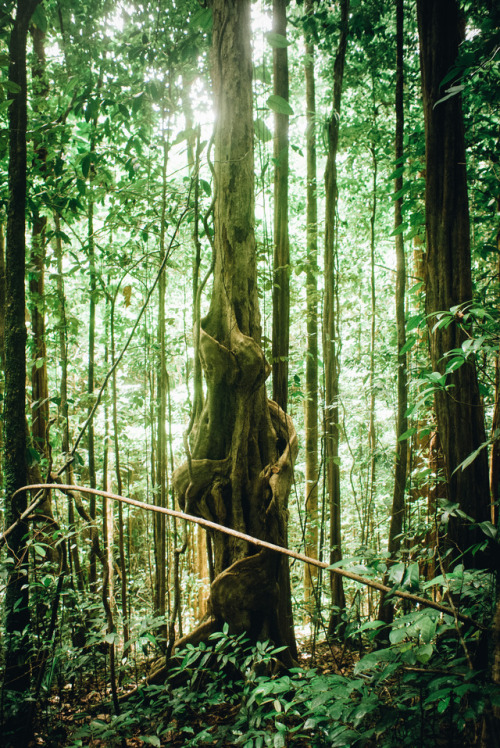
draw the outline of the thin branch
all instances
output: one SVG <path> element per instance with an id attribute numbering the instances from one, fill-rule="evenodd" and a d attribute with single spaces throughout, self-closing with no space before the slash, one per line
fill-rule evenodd
<path id="1" fill-rule="evenodd" d="M 22 487 L 13 494 L 13 498 L 22 491 L 47 489 L 68 490 L 97 495 L 144 509 L 161 513 L 194 523 L 213 530 L 217 530 L 226 534 L 243 540 L 253 545 L 277 552 L 329 571 L 367 586 L 426 607 L 432 608 L 444 614 L 449 615 L 482 630 L 487 630 L 488 627 L 466 615 L 428 599 L 399 590 L 391 588 L 379 582 L 371 580 L 349 571 L 337 567 L 333 568 L 327 563 L 314 559 L 303 554 L 271 543 L 205 519 L 164 507 L 160 507 L 105 491 L 72 485 L 56 484 L 34 484 Z"/>

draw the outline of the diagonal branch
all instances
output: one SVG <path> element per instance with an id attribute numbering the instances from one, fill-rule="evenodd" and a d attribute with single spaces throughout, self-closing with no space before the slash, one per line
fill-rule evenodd
<path id="1" fill-rule="evenodd" d="M 328 563 L 317 560 L 300 553 L 257 538 L 217 523 L 179 511 L 157 506 L 102 490 L 88 488 L 81 486 L 58 484 L 48 484 L 42 483 L 23 487 L 14 492 L 13 497 L 22 491 L 48 489 L 68 490 L 100 496 L 141 508 L 179 518 L 202 526 L 208 529 L 216 530 L 245 541 L 255 546 L 268 549 L 329 571 L 334 574 L 350 579 L 364 585 L 426 607 L 431 608 L 462 621 L 482 630 L 487 630 L 488 627 L 472 618 L 433 601 L 407 592 L 391 588 L 381 583 L 343 569 L 331 567 Z M 0 538 L 3 543 L 11 527 Z"/>

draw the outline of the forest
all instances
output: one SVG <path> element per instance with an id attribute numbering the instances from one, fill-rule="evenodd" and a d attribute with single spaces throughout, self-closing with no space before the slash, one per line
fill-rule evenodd
<path id="1" fill-rule="evenodd" d="M 490 0 L 0 0 L 0 608 L 0 746 L 7 748 L 113 746 L 371 747 L 500 746 L 500 593 L 498 537 L 500 484 L 500 6 Z"/>

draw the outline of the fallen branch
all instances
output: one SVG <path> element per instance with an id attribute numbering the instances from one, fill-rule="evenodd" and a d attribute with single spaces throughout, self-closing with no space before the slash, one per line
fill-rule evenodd
<path id="1" fill-rule="evenodd" d="M 55 489 L 63 491 L 69 490 L 96 495 L 151 511 L 161 513 L 200 525 L 206 528 L 219 531 L 231 536 L 241 539 L 257 547 L 265 548 L 326 570 L 357 582 L 364 585 L 426 607 L 431 608 L 462 621 L 482 630 L 488 630 L 487 626 L 466 615 L 431 600 L 400 590 L 389 587 L 381 583 L 340 568 L 332 568 L 328 563 L 309 557 L 304 554 L 276 545 L 214 522 L 179 511 L 152 505 L 144 502 L 97 489 L 88 488 L 80 486 L 59 484 L 33 484 L 18 489 L 13 496 L 23 491 L 47 489 Z"/>

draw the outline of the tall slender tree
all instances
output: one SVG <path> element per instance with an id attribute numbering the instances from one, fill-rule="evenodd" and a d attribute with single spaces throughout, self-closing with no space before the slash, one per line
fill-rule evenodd
<path id="1" fill-rule="evenodd" d="M 289 321 L 290 315 L 289 274 L 288 194 L 289 152 L 289 115 L 277 110 L 274 115 L 275 123 L 274 146 L 274 242 L 272 355 L 273 399 L 286 413 L 287 408 L 288 392 Z M 289 97 L 288 53 L 286 44 L 278 43 L 273 50 L 274 94 L 287 102 Z M 286 14 L 287 0 L 273 0 L 273 32 L 285 39 L 287 22 Z"/>
<path id="2" fill-rule="evenodd" d="M 323 313 L 323 350 L 325 377 L 324 430 L 325 446 L 325 464 L 330 510 L 330 560 L 333 564 L 342 558 L 340 503 L 339 428 L 339 315 L 337 291 L 336 242 L 338 191 L 337 168 L 336 162 L 339 138 L 341 102 L 348 32 L 349 0 L 341 0 L 340 36 L 334 64 L 333 97 L 332 112 L 328 122 L 328 149 L 325 173 L 325 246 L 324 269 L 325 287 Z M 329 633 L 333 634 L 340 619 L 340 611 L 346 606 L 341 575 L 331 574 L 331 599 L 333 610 L 329 625 Z"/>
<path id="3" fill-rule="evenodd" d="M 403 195 L 394 200 L 394 214 L 396 261 L 396 291 L 395 296 L 398 357 L 397 374 L 397 396 L 396 443 L 394 471 L 394 484 L 390 526 L 389 530 L 388 549 L 389 556 L 392 560 L 400 548 L 400 538 L 403 526 L 408 450 L 407 441 L 400 439 L 407 430 L 407 354 L 403 352 L 406 343 L 405 304 L 406 267 L 403 234 L 401 230 Z M 395 107 L 396 124 L 395 131 L 395 161 L 397 173 L 394 183 L 395 192 L 399 194 L 403 186 L 404 100 L 404 7 L 403 0 L 397 0 L 396 7 L 396 74 Z M 388 623 L 392 622 L 394 610 L 392 603 L 386 602 L 382 593 L 378 618 Z"/>
<path id="4" fill-rule="evenodd" d="M 10 526 L 26 506 L 26 494 L 22 493 L 13 498 L 14 491 L 27 484 L 26 451 L 25 390 L 26 370 L 25 283 L 25 248 L 27 95 L 26 50 L 29 21 L 40 0 L 18 0 L 10 38 L 9 51 L 10 108 L 9 113 L 9 162 L 8 183 L 9 193 L 6 246 L 5 287 L 5 328 L 4 473 L 5 502 L 4 517 L 6 526 Z M 5 745 L 24 745 L 27 741 L 30 729 L 29 721 L 22 717 L 23 701 L 22 694 L 28 690 L 30 682 L 27 636 L 30 622 L 27 576 L 27 554 L 24 539 L 28 529 L 25 522 L 20 522 L 9 536 L 8 550 L 11 566 L 5 597 L 5 665 L 3 687 L 3 702 L 7 707 L 4 719 L 3 737 Z"/>
<path id="5" fill-rule="evenodd" d="M 47 457 L 47 429 L 49 421 L 48 383 L 45 332 L 45 292 L 44 288 L 46 243 L 46 230 L 47 218 L 35 203 L 35 214 L 33 219 L 31 256 L 30 260 L 31 268 L 29 283 L 29 305 L 31 316 L 32 341 L 33 349 L 32 354 L 33 364 L 31 372 L 32 392 L 32 435 L 34 447 L 43 455 Z M 37 26 L 33 24 L 31 31 L 34 53 L 34 60 L 32 68 L 32 75 L 35 95 L 40 99 L 49 95 L 45 71 L 45 54 L 44 43 L 45 33 Z M 35 142 L 33 166 L 42 177 L 45 175 L 47 150 L 42 142 Z"/>
<path id="6" fill-rule="evenodd" d="M 305 453 L 306 467 L 305 480 L 306 532 L 306 555 L 317 559 L 318 549 L 318 488 L 319 470 L 318 447 L 318 290 L 317 286 L 318 266 L 318 238 L 317 215 L 318 211 L 317 186 L 315 73 L 314 66 L 314 44 L 306 36 L 305 55 L 306 110 L 307 126 L 306 137 L 307 159 L 307 184 L 306 188 L 307 238 L 306 292 L 307 322 L 306 387 L 305 410 Z M 318 576 L 316 567 L 306 565 L 304 572 L 304 600 L 307 604 L 313 593 L 313 585 Z M 311 14 L 313 10 L 312 0 L 307 0 L 305 8 L 307 14 Z"/>

